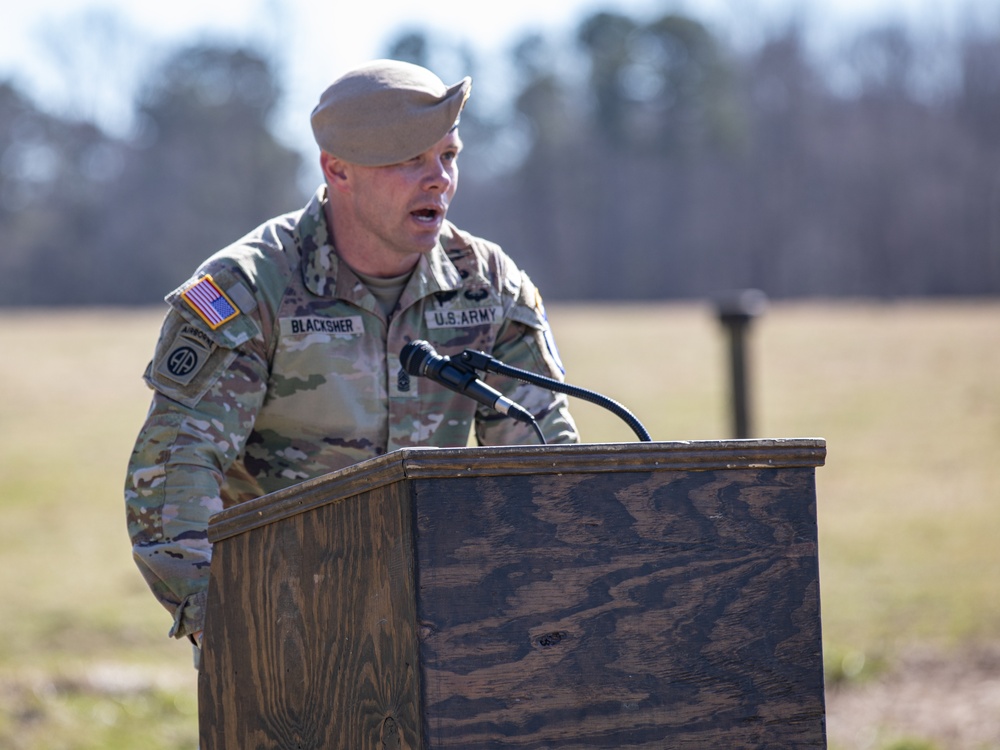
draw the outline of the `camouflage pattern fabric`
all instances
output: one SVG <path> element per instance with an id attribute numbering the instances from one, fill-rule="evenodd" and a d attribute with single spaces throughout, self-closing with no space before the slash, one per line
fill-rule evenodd
<path id="1" fill-rule="evenodd" d="M 401 370 L 398 356 L 406 342 L 425 338 L 440 354 L 453 355 L 469 348 L 485 351 L 509 365 L 560 379 L 562 370 L 536 287 L 498 247 L 447 225 L 438 248 L 421 258 L 391 315 L 386 316 L 366 286 L 339 259 L 329 242 L 324 214 L 325 188 L 321 188 L 304 210 L 274 219 L 206 261 L 191 280 L 166 298 L 170 306 L 145 380 L 155 393 L 130 461 L 125 490 L 128 524 L 135 560 L 158 600 L 175 616 L 170 634 L 178 638 L 202 630 L 212 548 L 206 535 L 210 516 L 223 508 L 403 447 L 532 444 L 539 441 L 530 427 L 503 417 L 424 378 L 412 378 Z M 564 396 L 508 379 L 489 375 L 487 382 L 535 414 L 548 443 L 577 442 L 578 436 Z"/>

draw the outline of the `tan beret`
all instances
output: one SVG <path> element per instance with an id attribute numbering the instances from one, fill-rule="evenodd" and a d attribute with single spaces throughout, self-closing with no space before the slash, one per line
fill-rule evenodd
<path id="1" fill-rule="evenodd" d="M 315 139 L 320 148 L 346 161 L 368 166 L 381 166 L 403 162 L 431 148 L 453 128 L 470 93 L 472 78 L 466 77 L 449 88 L 432 72 L 418 65 L 392 60 L 377 60 L 346 73 L 331 84 L 323 93 L 310 118 Z"/>

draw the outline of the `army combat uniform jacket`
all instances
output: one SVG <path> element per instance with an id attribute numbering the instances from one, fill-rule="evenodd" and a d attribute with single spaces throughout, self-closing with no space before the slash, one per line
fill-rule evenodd
<path id="1" fill-rule="evenodd" d="M 154 391 L 152 405 L 130 460 L 125 493 L 134 558 L 155 595 L 175 617 L 171 635 L 181 637 L 202 630 L 211 552 L 207 536 L 208 517 L 228 506 L 402 447 L 538 444 L 531 427 L 489 412 L 475 402 L 423 378 L 410 377 L 400 368 L 399 351 L 412 339 L 426 339 L 442 355 L 455 355 L 467 348 L 485 351 L 509 365 L 561 380 L 561 368 L 536 287 L 497 246 L 446 225 L 439 247 L 421 258 L 391 315 L 386 316 L 368 289 L 338 257 L 328 239 L 324 187 L 303 210 L 274 219 L 206 261 L 191 280 L 167 297 L 170 308 L 144 379 Z M 575 442 L 578 437 L 564 397 L 544 389 L 491 375 L 488 382 L 534 414 L 549 443 Z"/>

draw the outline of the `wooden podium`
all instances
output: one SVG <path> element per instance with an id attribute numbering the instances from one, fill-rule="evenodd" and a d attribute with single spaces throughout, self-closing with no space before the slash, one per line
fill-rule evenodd
<path id="1" fill-rule="evenodd" d="M 826 747 L 814 474 L 825 458 L 824 440 L 796 439 L 402 450 L 228 509 L 214 517 L 209 530 L 214 550 L 199 697 L 201 750 L 354 750 L 472 748 L 821 748 Z"/>

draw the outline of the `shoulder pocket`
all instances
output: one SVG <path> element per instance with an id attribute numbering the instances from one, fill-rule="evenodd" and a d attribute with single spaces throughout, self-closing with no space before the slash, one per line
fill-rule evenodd
<path id="1" fill-rule="evenodd" d="M 166 297 L 172 309 L 167 315 L 154 356 L 145 373 L 147 383 L 162 394 L 186 406 L 194 407 L 237 357 L 236 348 L 259 335 L 259 328 L 249 312 L 256 308 L 256 302 L 236 273 L 222 268 L 213 274 L 192 279 Z"/>
<path id="2" fill-rule="evenodd" d="M 188 407 L 195 406 L 236 357 L 236 351 L 218 344 L 200 327 L 191 323 L 171 310 L 165 323 L 152 360 L 147 367 L 145 377 L 148 384 L 162 394 Z"/>
<path id="3" fill-rule="evenodd" d="M 522 273 L 516 299 L 509 313 L 510 318 L 536 330 L 545 330 L 548 326 L 540 294 L 526 274 Z"/>
<path id="4" fill-rule="evenodd" d="M 558 373 L 565 376 L 565 368 L 562 362 L 550 328 L 542 299 L 541 294 L 526 274 L 522 272 L 517 297 L 509 315 L 511 319 L 520 323 L 533 330 L 536 339 L 539 343 L 538 349 L 546 365 L 553 374 Z"/>
<path id="5" fill-rule="evenodd" d="M 258 305 L 238 273 L 228 268 L 222 268 L 190 280 L 167 296 L 166 300 L 182 318 L 202 330 L 217 345 L 228 348 L 233 348 L 245 343 L 259 334 L 259 329 L 251 313 Z"/>

